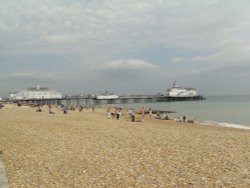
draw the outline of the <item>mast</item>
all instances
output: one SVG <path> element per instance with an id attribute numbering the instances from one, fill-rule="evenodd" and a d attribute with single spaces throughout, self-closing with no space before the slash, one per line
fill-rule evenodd
<path id="1" fill-rule="evenodd" d="M 172 88 L 174 88 L 178 87 L 176 80 L 175 80 L 172 86 Z"/>

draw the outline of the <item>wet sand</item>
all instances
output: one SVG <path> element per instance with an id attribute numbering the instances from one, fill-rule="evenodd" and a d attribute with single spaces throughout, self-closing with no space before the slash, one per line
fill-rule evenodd
<path id="1" fill-rule="evenodd" d="M 0 157 L 4 164 L 10 188 L 15 187 L 42 187 L 46 188 L 65 187 L 180 187 L 250 187 L 250 131 L 238 129 L 182 123 L 178 123 L 168 120 L 159 120 L 146 118 L 144 122 L 133 122 L 127 121 L 128 116 L 125 111 L 120 120 L 106 118 L 106 109 L 97 108 L 95 114 L 90 110 L 81 112 L 77 111 L 70 111 L 67 115 L 57 109 L 53 108 L 54 114 L 49 114 L 47 106 L 43 108 L 43 112 L 35 112 L 36 108 L 25 107 L 17 107 L 12 105 L 0 110 Z M 137 121 L 141 117 L 137 115 Z"/>

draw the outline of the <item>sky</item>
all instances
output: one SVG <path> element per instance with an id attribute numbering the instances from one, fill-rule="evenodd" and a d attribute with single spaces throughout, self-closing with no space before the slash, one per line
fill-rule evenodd
<path id="1" fill-rule="evenodd" d="M 196 88 L 199 93 L 205 96 L 212 95 L 250 95 L 250 0 L 135 0 L 15 0 L 0 0 L 0 97 L 8 96 L 9 93 L 36 86 L 47 87 L 61 91 L 66 95 L 96 93 L 104 91 L 108 91 L 120 94 L 154 94 L 166 91 L 176 81 L 181 86 Z"/>

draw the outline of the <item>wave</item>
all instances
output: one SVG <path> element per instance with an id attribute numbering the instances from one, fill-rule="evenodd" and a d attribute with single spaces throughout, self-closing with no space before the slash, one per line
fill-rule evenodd
<path id="1" fill-rule="evenodd" d="M 241 129 L 245 129 L 250 130 L 250 127 L 246 125 L 236 124 L 221 122 L 204 121 L 195 121 L 198 123 L 204 125 L 218 126 L 225 127 L 236 128 Z"/>

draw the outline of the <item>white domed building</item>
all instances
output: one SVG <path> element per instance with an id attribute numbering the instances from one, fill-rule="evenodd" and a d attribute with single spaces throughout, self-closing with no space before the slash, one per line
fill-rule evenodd
<path id="1" fill-rule="evenodd" d="M 33 87 L 22 90 L 16 93 L 12 93 L 9 95 L 9 99 L 12 100 L 18 100 L 35 99 L 58 99 L 62 98 L 62 93 L 52 89 L 46 88 L 48 87 L 44 87 L 36 86 L 38 87 Z"/>

